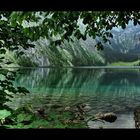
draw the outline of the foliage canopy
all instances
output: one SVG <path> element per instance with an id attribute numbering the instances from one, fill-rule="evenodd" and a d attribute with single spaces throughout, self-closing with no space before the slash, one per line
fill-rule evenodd
<path id="1" fill-rule="evenodd" d="M 4 54 L 5 54 L 7 50 L 13 51 L 19 55 L 23 55 L 24 54 L 23 50 L 34 46 L 33 42 L 36 41 L 42 37 L 50 40 L 50 46 L 54 52 L 57 45 L 61 46 L 61 45 L 65 40 L 72 41 L 72 36 L 74 36 L 78 39 L 86 40 L 87 36 L 91 36 L 94 40 L 97 37 L 101 37 L 102 41 L 98 42 L 95 46 L 98 49 L 103 49 L 102 43 L 110 41 L 108 40 L 114 36 L 110 32 L 113 27 L 121 26 L 124 29 L 131 19 L 135 25 L 140 24 L 140 11 L 55 11 L 25 12 L 19 11 L 9 12 L 3 11 L 5 12 L 0 12 L 0 67 L 2 68 L 4 63 L 8 65 L 13 62 L 11 62 L 5 58 Z M 0 82 L 0 109 L 2 110 L 7 109 L 11 109 L 5 105 L 5 102 L 9 101 L 8 95 L 11 99 L 12 95 L 8 93 L 27 93 L 28 91 L 24 88 L 20 87 L 16 88 L 14 87 L 12 82 L 14 79 L 16 73 L 7 69 L 2 69 L 0 72 L 1 77 Z M 81 31 L 79 21 L 81 21 L 84 26 L 84 31 Z"/>

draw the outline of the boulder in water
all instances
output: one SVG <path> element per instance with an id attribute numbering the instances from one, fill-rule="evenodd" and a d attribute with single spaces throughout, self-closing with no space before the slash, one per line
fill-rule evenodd
<path id="1" fill-rule="evenodd" d="M 117 115 L 115 113 L 111 112 L 109 113 L 102 114 L 104 113 L 99 113 L 95 115 L 96 119 L 100 119 L 111 123 L 115 121 L 117 119 Z"/>

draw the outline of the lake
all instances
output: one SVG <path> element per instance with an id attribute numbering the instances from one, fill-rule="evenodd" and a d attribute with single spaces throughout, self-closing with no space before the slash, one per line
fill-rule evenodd
<path id="1" fill-rule="evenodd" d="M 95 114 L 101 112 L 105 113 L 109 112 L 113 112 L 117 114 L 117 120 L 113 123 L 109 123 L 101 124 L 106 128 L 135 128 L 134 116 L 133 113 L 135 108 L 140 105 L 140 69 L 135 68 L 135 69 L 128 68 L 126 69 L 120 68 L 116 69 L 106 68 L 64 68 L 32 68 L 26 69 L 20 69 L 15 81 L 15 86 L 23 86 L 27 88 L 31 92 L 29 96 L 33 96 L 36 97 L 32 103 L 38 105 L 43 106 L 54 103 L 55 104 L 61 104 L 64 106 L 66 106 L 78 103 L 85 103 L 90 109 L 88 114 Z M 15 105 L 24 103 L 24 96 L 23 98 L 19 98 Z M 88 123 L 91 128 L 95 128 L 96 124 L 92 121 Z"/>

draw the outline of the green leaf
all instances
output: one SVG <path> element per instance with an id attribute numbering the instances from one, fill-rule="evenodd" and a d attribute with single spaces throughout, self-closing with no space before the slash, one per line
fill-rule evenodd
<path id="1" fill-rule="evenodd" d="M 20 48 L 16 46 L 17 47 L 11 48 L 8 49 L 11 50 L 13 50 L 11 51 L 17 50 Z"/>
<path id="2" fill-rule="evenodd" d="M 121 25 L 124 30 L 126 27 L 125 23 L 123 22 L 122 21 L 122 25 Z"/>
<path id="3" fill-rule="evenodd" d="M 33 115 L 32 117 L 32 115 L 23 114 L 19 114 L 17 117 L 17 122 L 19 123 L 24 121 L 28 121 L 32 120 Z"/>
<path id="4" fill-rule="evenodd" d="M 58 40 L 54 42 L 56 46 L 57 45 L 61 45 L 61 40 Z"/>
<path id="5" fill-rule="evenodd" d="M 14 87 L 10 86 L 9 87 L 8 85 L 7 90 L 14 93 L 17 93 L 17 91 Z"/>
<path id="6" fill-rule="evenodd" d="M 111 33 L 110 32 L 109 37 L 113 38 L 113 34 Z"/>
<path id="7" fill-rule="evenodd" d="M 34 48 L 36 46 L 33 44 L 27 44 L 29 47 Z"/>
<path id="8" fill-rule="evenodd" d="M 82 38 L 85 42 L 86 38 L 86 35 L 82 35 Z"/>
<path id="9" fill-rule="evenodd" d="M 17 53 L 19 54 L 17 55 L 23 55 L 25 53 L 22 51 Z"/>
<path id="10" fill-rule="evenodd" d="M 30 93 L 26 88 L 22 87 L 17 87 L 19 93 Z"/>
<path id="11" fill-rule="evenodd" d="M 32 122 L 29 126 L 29 128 L 49 128 L 50 127 L 49 122 L 43 119 L 39 119 L 41 120 L 36 120 Z"/>
<path id="12" fill-rule="evenodd" d="M 0 57 L 0 59 L 4 59 L 6 57 Z"/>
<path id="13" fill-rule="evenodd" d="M 11 113 L 11 112 L 4 109 L 5 110 L 0 110 L 0 119 L 4 119 L 12 114 Z"/>
<path id="14" fill-rule="evenodd" d="M 12 64 L 12 62 L 8 61 L 10 62 L 5 62 L 5 64 Z"/>
<path id="15" fill-rule="evenodd" d="M 134 20 L 134 26 L 138 25 L 137 24 L 137 20 L 135 18 Z"/>
<path id="16" fill-rule="evenodd" d="M 5 54 L 6 52 L 6 50 L 4 49 L 0 49 L 0 54 Z"/>

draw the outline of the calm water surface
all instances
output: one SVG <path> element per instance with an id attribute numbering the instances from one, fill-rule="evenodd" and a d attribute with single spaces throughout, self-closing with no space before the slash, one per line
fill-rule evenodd
<path id="1" fill-rule="evenodd" d="M 17 76 L 14 84 L 17 86 L 24 86 L 30 91 L 32 95 L 39 95 L 40 100 L 42 96 L 41 104 L 47 104 L 46 102 L 50 103 L 55 101 L 57 105 L 58 104 L 63 103 L 63 105 L 79 103 L 84 103 L 88 105 L 92 109 L 90 109 L 89 113 L 94 114 L 100 112 L 113 112 L 117 114 L 118 118 L 115 123 L 109 123 L 105 124 L 105 128 L 134 128 L 134 119 L 133 112 L 135 107 L 140 106 L 140 69 L 103 69 L 74 68 L 76 69 L 68 68 L 63 68 L 59 69 L 53 68 L 37 68 L 35 69 L 21 69 Z M 90 122 L 91 128 L 93 124 L 94 126 L 93 122 Z M 44 101 L 45 97 L 50 97 Z"/>

